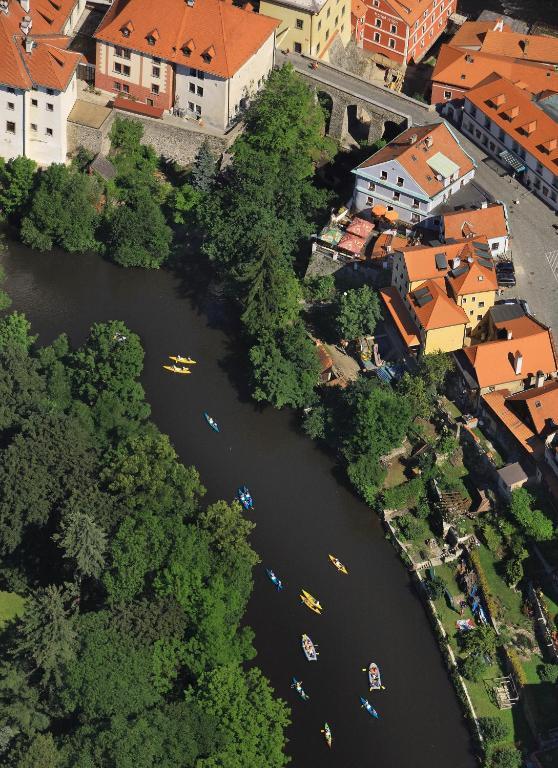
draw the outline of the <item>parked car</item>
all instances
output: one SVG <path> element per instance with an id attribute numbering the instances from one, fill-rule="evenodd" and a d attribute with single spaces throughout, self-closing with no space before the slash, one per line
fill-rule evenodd
<path id="1" fill-rule="evenodd" d="M 496 265 L 496 273 L 498 285 L 504 287 L 514 287 L 516 284 L 515 269 L 512 261 L 499 261 Z"/>

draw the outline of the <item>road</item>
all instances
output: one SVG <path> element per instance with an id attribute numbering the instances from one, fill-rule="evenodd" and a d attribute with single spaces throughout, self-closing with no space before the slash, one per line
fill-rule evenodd
<path id="1" fill-rule="evenodd" d="M 276 62 L 279 66 L 287 62 L 291 64 L 295 70 L 318 83 L 331 86 L 371 104 L 409 118 L 414 125 L 421 125 L 431 122 L 440 121 L 438 115 L 430 110 L 429 106 L 360 77 L 320 61 L 316 70 L 310 69 L 310 63 L 315 59 L 294 53 L 284 54 L 278 49 L 276 55 Z"/>

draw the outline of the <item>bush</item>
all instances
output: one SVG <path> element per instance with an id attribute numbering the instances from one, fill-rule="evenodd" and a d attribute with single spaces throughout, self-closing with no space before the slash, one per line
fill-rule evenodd
<path id="1" fill-rule="evenodd" d="M 483 522 L 480 527 L 481 536 L 491 553 L 495 555 L 499 555 L 502 548 L 502 537 L 496 528 L 490 522 Z"/>
<path id="2" fill-rule="evenodd" d="M 508 730 L 504 722 L 499 717 L 493 717 L 488 716 L 484 717 L 480 717 L 478 721 L 483 737 L 489 742 L 500 742 L 505 740 L 508 735 Z"/>
<path id="3" fill-rule="evenodd" d="M 545 682 L 556 683 L 558 676 L 558 666 L 554 664 L 546 663 L 537 666 L 537 673 L 541 682 Z"/>
<path id="4" fill-rule="evenodd" d="M 417 478 L 384 491 L 384 504 L 387 509 L 393 509 L 397 510 L 416 507 L 425 494 L 424 481 L 420 478 Z"/>
<path id="5" fill-rule="evenodd" d="M 418 519 L 422 520 L 426 520 L 430 515 L 430 508 L 428 503 L 426 499 L 420 499 L 415 509 L 415 514 Z"/>
<path id="6" fill-rule="evenodd" d="M 484 599 L 485 604 L 490 614 L 496 618 L 500 612 L 497 604 L 491 593 L 486 576 L 477 551 L 473 551 L 470 555 L 471 561 L 477 575 Z"/>
<path id="7" fill-rule="evenodd" d="M 303 282 L 303 289 L 304 295 L 307 301 L 327 301 L 333 298 L 335 291 L 335 282 L 332 274 L 324 276 L 309 278 Z"/>
<path id="8" fill-rule="evenodd" d="M 512 648 L 506 647 L 506 653 L 511 673 L 514 675 L 517 685 L 521 687 L 527 684 L 527 679 L 526 674 L 517 654 Z"/>
<path id="9" fill-rule="evenodd" d="M 424 582 L 428 595 L 432 601 L 441 598 L 445 594 L 446 588 L 444 581 L 438 576 L 434 576 L 433 578 L 428 580 Z"/>
<path id="10" fill-rule="evenodd" d="M 405 538 L 410 540 L 416 539 L 424 535 L 424 526 L 415 518 L 411 514 L 406 514 L 401 517 L 398 520 L 399 527 Z"/>
<path id="11" fill-rule="evenodd" d="M 470 655 L 465 658 L 460 660 L 460 666 L 461 674 L 467 679 L 474 682 L 480 681 L 486 669 L 486 664 L 482 658 L 477 655 Z"/>
<path id="12" fill-rule="evenodd" d="M 512 745 L 503 745 L 494 749 L 488 756 L 485 764 L 487 768 L 521 768 L 522 764 L 522 757 L 520 752 Z"/>

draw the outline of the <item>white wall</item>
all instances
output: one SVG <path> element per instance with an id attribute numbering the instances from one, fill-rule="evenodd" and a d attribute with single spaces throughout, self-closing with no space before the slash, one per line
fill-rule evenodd
<path id="1" fill-rule="evenodd" d="M 71 35 L 74 31 L 76 25 L 86 5 L 86 0 L 76 0 L 64 25 L 62 30 L 62 34 L 67 35 Z M 33 11 L 33 2 L 31 2 L 31 7 Z"/>
<path id="2" fill-rule="evenodd" d="M 10 93 L 10 89 L 6 86 L 0 84 L 0 156 L 7 160 L 23 154 L 24 128 L 24 91 L 13 89 L 14 93 Z M 15 133 L 7 132 L 7 121 L 15 124 Z M 8 104 L 14 104 L 14 110 L 9 108 Z"/>
<path id="3" fill-rule="evenodd" d="M 228 120 L 231 121 L 242 107 L 241 103 L 243 99 L 249 100 L 262 86 L 272 70 L 274 59 L 274 34 L 271 34 L 257 52 L 245 62 L 243 66 L 236 72 L 230 80 Z"/>

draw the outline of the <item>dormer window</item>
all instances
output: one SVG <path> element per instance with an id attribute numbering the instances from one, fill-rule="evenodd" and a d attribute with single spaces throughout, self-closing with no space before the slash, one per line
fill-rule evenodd
<path id="1" fill-rule="evenodd" d="M 124 37 L 128 38 L 133 31 L 134 31 L 134 27 L 131 21 L 129 21 L 121 27 L 121 32 Z"/>
<path id="2" fill-rule="evenodd" d="M 147 43 L 153 47 L 158 40 L 159 38 L 159 33 L 157 29 L 155 29 L 148 33 L 146 37 Z"/>
<path id="3" fill-rule="evenodd" d="M 182 47 L 182 51 L 184 55 L 184 56 L 189 57 L 191 54 L 195 49 L 195 45 L 193 39 L 188 39 L 190 40 L 186 41 Z"/>
<path id="4" fill-rule="evenodd" d="M 212 45 L 201 54 L 202 58 L 206 63 L 210 63 L 215 56 L 215 50 L 213 46 Z"/>

